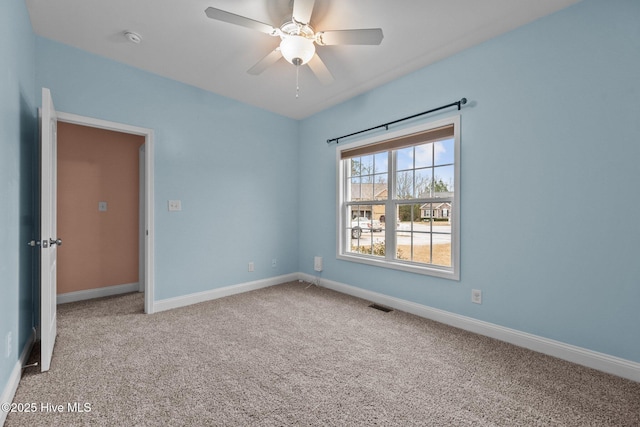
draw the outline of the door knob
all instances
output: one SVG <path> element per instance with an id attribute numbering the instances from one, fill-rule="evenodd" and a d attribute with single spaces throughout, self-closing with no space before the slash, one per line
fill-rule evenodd
<path id="1" fill-rule="evenodd" d="M 39 246 L 40 246 L 41 242 L 38 240 L 39 241 L 33 240 L 32 240 L 27 243 L 27 244 L 32 247 Z"/>
<path id="2" fill-rule="evenodd" d="M 49 239 L 50 245 L 55 245 L 53 244 L 60 246 L 62 245 L 62 240 L 59 238 L 54 240 L 54 239 L 51 238 Z"/>

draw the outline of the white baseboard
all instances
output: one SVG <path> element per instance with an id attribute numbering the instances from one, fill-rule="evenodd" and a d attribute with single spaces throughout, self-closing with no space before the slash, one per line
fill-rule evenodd
<path id="1" fill-rule="evenodd" d="M 34 328 L 31 335 L 27 341 L 20 355 L 19 359 L 14 366 L 7 383 L 0 397 L 0 403 L 11 403 L 13 400 L 21 378 L 23 365 L 24 366 L 27 362 L 36 339 L 36 332 Z M 3 426 L 6 420 L 8 413 L 4 411 L 0 410 L 0 426 Z"/>
<path id="2" fill-rule="evenodd" d="M 177 297 L 160 300 L 153 303 L 153 313 L 186 306 L 202 302 L 220 298 L 236 294 L 259 289 L 291 281 L 299 280 L 299 273 L 292 273 L 285 275 L 249 282 L 205 291 Z"/>
<path id="3" fill-rule="evenodd" d="M 419 316 L 506 342 L 591 368 L 635 381 L 640 383 L 640 363 L 628 360 L 524 332 L 427 306 L 322 278 L 320 285 L 324 287 Z M 300 273 L 300 279 L 313 283 L 316 281 L 316 276 Z"/>
<path id="4" fill-rule="evenodd" d="M 57 295 L 57 304 L 61 304 L 78 301 L 103 297 L 139 291 L 139 282 L 134 283 L 117 285 L 85 290 L 70 292 Z"/>

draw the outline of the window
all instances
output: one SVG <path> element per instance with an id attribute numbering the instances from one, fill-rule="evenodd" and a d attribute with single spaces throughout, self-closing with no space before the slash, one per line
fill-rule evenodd
<path id="1" fill-rule="evenodd" d="M 459 116 L 451 118 L 404 130 L 344 146 L 337 148 L 338 175 L 338 258 L 358 262 L 459 280 Z"/>

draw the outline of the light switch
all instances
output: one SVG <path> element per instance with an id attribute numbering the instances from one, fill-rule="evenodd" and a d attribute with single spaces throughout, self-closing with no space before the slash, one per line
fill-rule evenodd
<path id="1" fill-rule="evenodd" d="M 98 204 L 98 210 L 101 212 L 106 212 L 107 210 L 107 202 L 105 201 L 100 201 Z"/>
<path id="2" fill-rule="evenodd" d="M 179 200 L 169 200 L 168 203 L 168 210 L 171 211 L 181 211 L 181 201 Z"/>

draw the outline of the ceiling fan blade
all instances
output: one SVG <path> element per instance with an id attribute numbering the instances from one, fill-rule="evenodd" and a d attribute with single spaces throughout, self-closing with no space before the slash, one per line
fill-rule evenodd
<path id="1" fill-rule="evenodd" d="M 378 45 L 382 42 L 383 36 L 382 29 L 378 28 L 372 29 L 339 30 L 318 32 L 318 43 L 322 45 Z"/>
<path id="2" fill-rule="evenodd" d="M 315 1 L 316 0 L 294 0 L 292 16 L 295 21 L 302 24 L 309 24 Z"/>
<path id="3" fill-rule="evenodd" d="M 246 72 L 252 75 L 257 75 L 261 74 L 264 70 L 275 63 L 282 58 L 282 55 L 279 47 L 272 51 L 268 54 Z"/>
<path id="4" fill-rule="evenodd" d="M 308 63 L 307 63 L 320 82 L 325 85 L 331 84 L 334 80 L 333 76 L 326 66 L 317 53 L 316 53 Z"/>
<path id="5" fill-rule="evenodd" d="M 237 25 L 252 29 L 274 36 L 279 34 L 277 29 L 267 24 L 242 16 L 211 7 L 209 7 L 204 11 L 209 18 Z"/>

